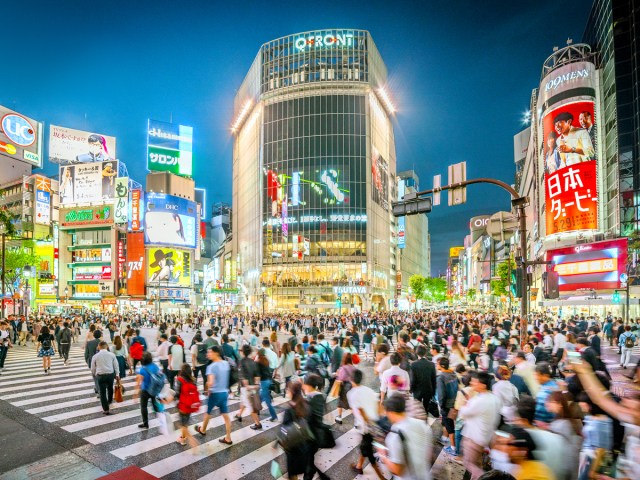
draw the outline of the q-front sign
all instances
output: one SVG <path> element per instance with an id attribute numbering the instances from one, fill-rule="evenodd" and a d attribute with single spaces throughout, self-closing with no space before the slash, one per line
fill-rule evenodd
<path id="1" fill-rule="evenodd" d="M 295 47 L 298 51 L 303 51 L 322 48 L 347 47 L 352 47 L 354 37 L 353 33 L 339 32 L 330 32 L 321 34 L 304 36 L 296 38 L 294 43 Z"/>
<path id="2" fill-rule="evenodd" d="M 333 288 L 335 295 L 350 294 L 366 294 L 366 286 L 337 286 Z"/>

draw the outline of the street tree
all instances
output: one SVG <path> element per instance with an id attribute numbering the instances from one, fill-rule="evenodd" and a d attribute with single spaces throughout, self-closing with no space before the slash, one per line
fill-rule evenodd
<path id="1" fill-rule="evenodd" d="M 418 299 L 423 299 L 426 278 L 424 276 L 417 274 L 413 274 L 409 279 L 409 286 L 413 294 Z"/>
<path id="2" fill-rule="evenodd" d="M 22 247 L 7 249 L 5 255 L 5 263 L 6 273 L 5 277 L 6 285 L 6 289 L 13 295 L 17 289 L 15 285 L 19 286 L 25 281 L 24 272 L 25 267 L 32 267 L 35 272 L 36 268 L 40 262 L 40 258 L 30 249 Z"/>
<path id="3" fill-rule="evenodd" d="M 509 259 L 498 264 L 496 268 L 496 275 L 499 279 L 492 279 L 490 285 L 492 294 L 495 296 L 511 296 L 510 289 L 511 278 L 510 277 L 511 271 L 518 267 L 513 259 Z"/>
<path id="4" fill-rule="evenodd" d="M 425 284 L 423 299 L 430 303 L 441 303 L 446 300 L 447 288 L 447 284 L 445 279 L 435 277 L 425 278 L 424 286 Z"/>

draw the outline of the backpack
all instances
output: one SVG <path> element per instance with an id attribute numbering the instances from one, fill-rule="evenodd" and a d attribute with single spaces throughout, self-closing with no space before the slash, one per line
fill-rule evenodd
<path id="1" fill-rule="evenodd" d="M 468 348 L 469 353 L 479 353 L 481 349 L 481 340 L 478 340 L 478 336 L 474 336 Z"/>
<path id="2" fill-rule="evenodd" d="M 200 397 L 196 385 L 183 379 L 182 377 L 177 377 L 181 384 L 180 394 L 178 404 L 178 411 L 186 413 L 195 413 L 199 411 L 200 405 Z"/>
<path id="3" fill-rule="evenodd" d="M 207 357 L 207 351 L 208 349 L 206 344 L 197 344 L 197 355 L 196 359 L 198 363 L 202 365 L 206 364 L 208 360 Z"/>
<path id="4" fill-rule="evenodd" d="M 224 358 L 228 363 L 230 368 L 229 375 L 229 388 L 237 383 L 238 383 L 239 377 L 239 375 L 237 365 L 235 358 L 231 357 L 224 357 Z"/>
<path id="5" fill-rule="evenodd" d="M 60 339 L 61 343 L 68 344 L 66 343 L 71 343 L 71 339 L 72 335 L 70 330 L 66 327 L 61 333 Z"/>
<path id="6" fill-rule="evenodd" d="M 320 357 L 320 359 L 325 366 L 329 366 L 332 352 L 330 348 L 323 344 L 318 344 L 317 347 L 321 347 L 322 348 L 322 352 L 318 352 Z"/>
<path id="7" fill-rule="evenodd" d="M 141 360 L 143 355 L 143 351 L 144 349 L 141 343 L 140 343 L 136 341 L 136 342 L 131 345 L 130 350 L 130 355 L 132 359 L 137 360 Z"/>
<path id="8" fill-rule="evenodd" d="M 164 387 L 165 381 L 165 376 L 163 372 L 158 368 L 156 372 L 152 372 L 146 369 L 150 376 L 150 382 L 147 389 L 148 394 L 153 397 L 157 397 L 161 392 Z"/>
<path id="9" fill-rule="evenodd" d="M 459 384 L 457 378 L 449 378 L 451 379 L 444 380 L 445 392 L 446 397 L 444 403 L 445 407 L 451 407 L 455 404 L 455 400 L 457 396 L 458 388 Z"/>
<path id="10" fill-rule="evenodd" d="M 385 328 L 385 336 L 388 337 L 392 337 L 394 332 L 394 330 L 392 326 L 391 325 L 387 325 Z"/>
<path id="11" fill-rule="evenodd" d="M 42 349 L 46 350 L 50 350 L 52 346 L 51 343 L 51 337 L 50 335 L 48 336 L 43 338 L 42 343 Z"/>
<path id="12" fill-rule="evenodd" d="M 629 335 L 625 338 L 625 342 L 624 344 L 625 348 L 633 348 L 635 344 L 635 342 L 631 335 Z"/>

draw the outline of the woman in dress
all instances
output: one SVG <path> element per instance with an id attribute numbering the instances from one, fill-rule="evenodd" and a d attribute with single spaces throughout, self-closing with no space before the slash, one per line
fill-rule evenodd
<path id="1" fill-rule="evenodd" d="M 51 357 L 55 355 L 54 340 L 54 335 L 50 333 L 48 327 L 44 326 L 41 330 L 41 332 L 37 339 L 38 343 L 38 352 L 37 356 L 42 358 L 43 364 L 44 374 L 47 375 L 50 373 L 51 363 Z"/>
<path id="2" fill-rule="evenodd" d="M 122 341 L 122 339 L 119 335 L 114 337 L 113 345 L 110 347 L 110 351 L 115 355 L 118 362 L 121 380 L 126 377 L 129 364 L 128 357 L 128 352 L 126 346 Z"/>
<path id="3" fill-rule="evenodd" d="M 350 409 L 347 397 L 347 393 L 351 390 L 353 377 L 353 374 L 356 368 L 353 364 L 352 359 L 352 354 L 348 352 L 343 355 L 342 365 L 336 373 L 336 380 L 341 382 L 339 393 L 339 398 L 337 411 L 338 415 L 335 420 L 337 424 L 342 424 L 342 415 L 343 409 Z"/>
<path id="4" fill-rule="evenodd" d="M 286 395 L 287 393 L 290 399 L 285 408 L 283 420 L 283 426 L 302 421 L 306 419 L 309 413 L 309 407 L 302 393 L 302 384 L 298 381 L 294 381 L 288 384 Z M 309 463 L 309 446 L 305 443 L 284 452 L 286 453 L 287 475 L 290 480 L 297 480 L 298 475 L 303 475 L 307 470 Z"/>

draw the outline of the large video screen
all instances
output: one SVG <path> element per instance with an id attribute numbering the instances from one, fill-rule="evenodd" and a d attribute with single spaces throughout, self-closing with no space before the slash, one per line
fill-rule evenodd
<path id="1" fill-rule="evenodd" d="M 178 246 L 195 249 L 197 240 L 197 208 L 195 203 L 186 199 L 166 194 L 149 192 L 145 194 L 144 231 L 146 244 Z"/>

